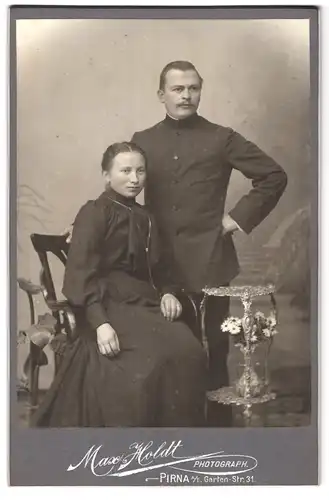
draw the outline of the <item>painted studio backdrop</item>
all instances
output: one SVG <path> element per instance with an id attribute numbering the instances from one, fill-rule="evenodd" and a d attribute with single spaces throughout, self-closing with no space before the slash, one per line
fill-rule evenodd
<path id="1" fill-rule="evenodd" d="M 212 122 L 231 127 L 258 145 L 283 166 L 289 177 L 288 187 L 277 207 L 263 223 L 248 236 L 240 233 L 234 236 L 243 270 L 235 283 L 252 284 L 272 280 L 277 286 L 281 325 L 271 356 L 273 380 L 290 380 L 290 389 L 297 403 L 285 413 L 285 425 L 303 425 L 308 414 L 310 366 L 309 291 L 309 227 L 311 166 L 309 147 L 310 124 L 309 115 L 309 23 L 305 20 L 19 20 L 17 26 L 17 203 L 18 275 L 38 283 L 40 265 L 29 238 L 31 232 L 59 234 L 73 221 L 80 206 L 87 200 L 98 196 L 103 187 L 100 163 L 102 155 L 107 146 L 116 141 L 129 140 L 135 131 L 147 128 L 164 118 L 164 110 L 156 95 L 160 71 L 169 61 L 181 59 L 192 61 L 203 77 L 204 83 L 199 113 Z M 227 202 L 230 207 L 250 186 L 250 182 L 234 171 Z M 28 303 L 22 291 L 18 289 L 18 328 L 25 328 L 29 321 Z M 40 387 L 48 387 L 53 373 L 52 353 L 46 349 L 49 364 L 41 369 Z M 21 345 L 18 354 L 18 378 L 27 352 L 27 345 Z M 39 315 L 47 312 L 43 300 L 39 297 L 37 307 Z M 59 284 L 63 275 L 59 268 L 56 277 Z"/>

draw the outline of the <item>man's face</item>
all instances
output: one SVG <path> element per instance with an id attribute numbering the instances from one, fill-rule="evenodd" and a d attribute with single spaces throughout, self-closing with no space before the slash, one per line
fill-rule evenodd
<path id="1" fill-rule="evenodd" d="M 167 112 L 172 117 L 178 119 L 184 119 L 194 114 L 198 108 L 201 96 L 201 83 L 197 73 L 193 70 L 184 71 L 175 69 L 172 69 L 166 74 L 165 85 L 164 89 L 158 91 L 159 100 L 164 104 Z"/>

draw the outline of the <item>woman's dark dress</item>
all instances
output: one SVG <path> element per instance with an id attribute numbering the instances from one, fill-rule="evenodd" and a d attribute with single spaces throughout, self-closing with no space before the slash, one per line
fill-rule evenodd
<path id="1" fill-rule="evenodd" d="M 186 325 L 179 321 L 169 322 L 161 315 L 159 294 L 152 283 L 162 280 L 162 293 L 172 290 L 164 285 L 165 278 L 158 258 L 157 239 L 146 211 L 133 200 L 127 199 L 108 189 L 97 200 L 88 202 L 81 209 L 75 221 L 65 274 L 63 292 L 75 309 L 77 319 L 76 340 L 68 346 L 65 356 L 53 383 L 33 418 L 32 426 L 64 427 L 152 426 L 157 427 L 204 426 L 205 383 L 206 371 L 205 356 L 201 346 Z M 99 353 L 96 338 L 96 327 L 108 321 L 118 334 L 121 352 L 116 358 L 109 358 Z"/>

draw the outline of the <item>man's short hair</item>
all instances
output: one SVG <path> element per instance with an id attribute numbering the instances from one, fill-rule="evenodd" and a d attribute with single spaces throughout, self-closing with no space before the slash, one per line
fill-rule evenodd
<path id="1" fill-rule="evenodd" d="M 184 71 L 188 71 L 192 70 L 196 72 L 198 76 L 200 81 L 200 85 L 202 86 L 203 80 L 201 76 L 195 67 L 191 62 L 187 61 L 175 61 L 168 63 L 163 69 L 160 75 L 159 88 L 160 90 L 164 90 L 165 84 L 166 76 L 169 71 L 173 69 Z"/>

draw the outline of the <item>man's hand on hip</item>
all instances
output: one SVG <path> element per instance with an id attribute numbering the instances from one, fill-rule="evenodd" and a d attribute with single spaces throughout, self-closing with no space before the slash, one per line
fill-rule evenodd
<path id="1" fill-rule="evenodd" d="M 241 229 L 237 223 L 235 221 L 229 214 L 225 214 L 222 220 L 223 234 L 224 235 L 226 234 L 235 232 L 237 230 L 241 230 Z"/>

